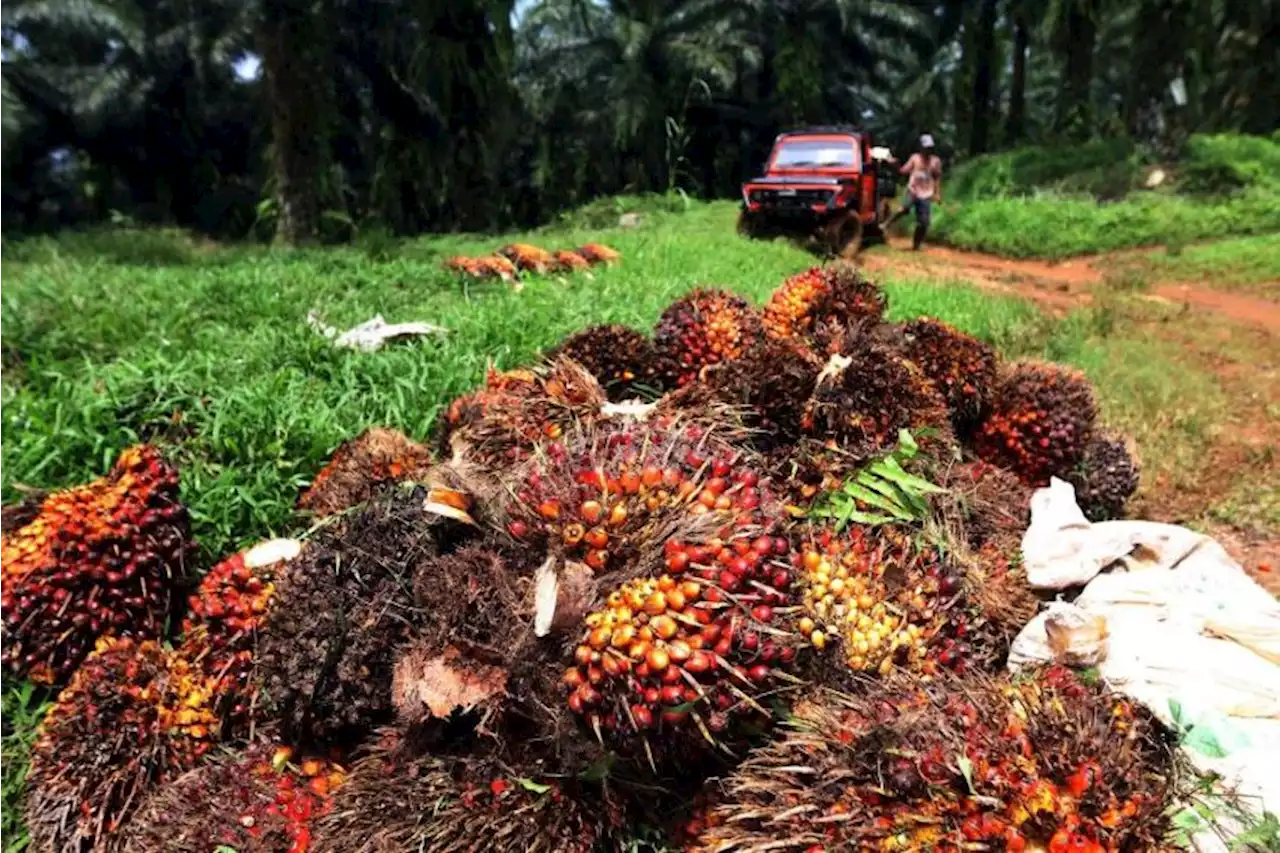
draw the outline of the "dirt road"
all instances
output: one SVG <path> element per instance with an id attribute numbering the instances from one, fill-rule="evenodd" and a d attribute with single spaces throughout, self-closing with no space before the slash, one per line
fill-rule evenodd
<path id="1" fill-rule="evenodd" d="M 1124 336 L 1155 336 L 1175 353 L 1170 369 L 1182 366 L 1208 374 L 1227 403 L 1206 428 L 1211 435 L 1191 474 L 1180 483 L 1146 482 L 1130 509 L 1143 518 L 1193 525 L 1217 537 L 1260 583 L 1280 597 L 1280 529 L 1264 523 L 1235 524 L 1225 508 L 1233 502 L 1249 501 L 1254 483 L 1259 501 L 1280 479 L 1280 303 L 1220 287 L 1212 289 L 1200 283 L 1154 280 L 1120 294 L 1153 307 L 1174 306 L 1180 311 L 1141 310 L 1125 317 Z M 1140 252 L 1081 257 L 1061 262 L 1023 261 L 935 246 L 913 253 L 895 239 L 891 245 L 874 247 L 862 253 L 861 264 L 870 272 L 882 271 L 943 281 L 961 281 L 978 287 L 1030 299 L 1054 316 L 1091 305 L 1116 287 L 1107 277 Z"/>

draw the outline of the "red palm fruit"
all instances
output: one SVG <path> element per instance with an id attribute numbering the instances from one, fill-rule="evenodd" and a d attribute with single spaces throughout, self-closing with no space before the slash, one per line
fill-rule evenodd
<path id="1" fill-rule="evenodd" d="M 662 314 L 655 329 L 654 341 L 664 378 L 669 387 L 681 387 L 694 381 L 706 367 L 740 358 L 761 334 L 760 314 L 744 299 L 727 291 L 715 289 L 697 289 L 671 304 Z"/>
<path id="2" fill-rule="evenodd" d="M 423 477 L 431 463 L 431 451 L 396 430 L 375 427 L 366 430 L 356 437 L 342 443 L 297 501 L 297 508 L 324 517 L 350 508 L 369 499 L 377 491 L 386 485 Z"/>
<path id="3" fill-rule="evenodd" d="M 1067 479 L 1075 489 L 1077 502 L 1086 517 L 1095 522 L 1123 518 L 1126 504 L 1138 487 L 1140 479 L 1140 468 L 1128 442 L 1120 435 L 1099 431 L 1090 441 L 1079 464 L 1068 474 Z"/>
<path id="4" fill-rule="evenodd" d="M 994 393 L 997 379 L 997 355 L 991 346 L 940 321 L 929 318 L 921 318 L 901 326 L 900 332 L 906 357 L 918 365 L 946 401 L 955 430 L 966 435 L 978 422 L 986 410 Z"/>
<path id="5" fill-rule="evenodd" d="M 555 271 L 569 273 L 585 270 L 590 267 L 590 262 L 578 252 L 567 250 L 558 250 L 553 253 Z"/>
<path id="6" fill-rule="evenodd" d="M 875 284 L 863 278 L 853 264 L 840 261 L 821 267 L 812 268 L 789 278 L 774 292 L 762 312 L 764 330 L 772 337 L 810 342 L 822 353 L 826 350 L 830 335 L 828 327 L 847 328 L 867 319 L 880 320 L 886 308 L 885 295 Z"/>
<path id="7" fill-rule="evenodd" d="M 194 547 L 189 538 L 188 513 L 179 498 L 178 473 L 150 446 L 142 445 L 124 450 L 107 476 L 86 485 L 51 494 L 43 500 L 37 515 L 26 524 L 0 537 L 0 560 L 3 566 L 3 659 L 9 672 L 45 684 L 63 683 L 101 636 L 112 634 L 145 637 L 158 636 L 170 614 L 174 579 L 184 574 L 186 559 Z"/>
<path id="8" fill-rule="evenodd" d="M 600 243 L 586 243 L 575 251 L 592 265 L 604 264 L 609 265 L 619 262 L 622 256 L 617 250 Z"/>
<path id="9" fill-rule="evenodd" d="M 114 844 L 116 830 L 127 820 L 147 790 L 193 767 L 211 746 L 218 721 L 214 712 L 217 684 L 182 653 L 170 652 L 151 640 L 104 638 L 63 689 L 39 728 L 31 756 L 25 819 L 35 850 L 104 852 Z"/>
<path id="10" fill-rule="evenodd" d="M 545 249 L 526 243 L 511 243 L 498 250 L 497 254 L 508 259 L 522 272 L 544 273 L 555 267 L 556 263 L 555 257 Z"/>
<path id="11" fill-rule="evenodd" d="M 548 354 L 549 359 L 562 354 L 579 363 L 595 377 L 611 400 L 616 401 L 636 396 L 638 389 L 658 387 L 659 379 L 657 372 L 657 358 L 653 343 L 642 333 L 623 325 L 601 325 L 587 328 L 570 336 Z"/>
<path id="12" fill-rule="evenodd" d="M 311 853 L 314 821 L 331 810 L 333 793 L 344 783 L 346 774 L 342 767 L 322 758 L 293 761 L 291 749 L 255 743 L 242 753 L 226 753 L 156 789 L 144 802 L 137 814 L 121 831 L 122 840 L 117 848 L 122 853 L 203 853 L 222 844 L 241 853 Z"/>
<path id="13" fill-rule="evenodd" d="M 973 439 L 974 448 L 981 458 L 1010 470 L 1031 487 L 1045 485 L 1052 476 L 1066 477 L 1081 461 L 1093 433 L 1097 412 L 1097 405 L 1092 386 L 1082 373 L 1071 368 L 1045 363 L 1024 362 L 1011 365 L 1004 372 L 989 414 L 979 425 Z"/>

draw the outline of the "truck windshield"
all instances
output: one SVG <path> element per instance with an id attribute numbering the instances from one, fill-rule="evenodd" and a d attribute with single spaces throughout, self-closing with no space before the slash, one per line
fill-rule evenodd
<path id="1" fill-rule="evenodd" d="M 825 140 L 795 140 L 783 142 L 777 153 L 773 163 L 773 168 L 790 168 L 806 166 L 829 167 L 856 167 L 856 149 L 851 141 Z"/>

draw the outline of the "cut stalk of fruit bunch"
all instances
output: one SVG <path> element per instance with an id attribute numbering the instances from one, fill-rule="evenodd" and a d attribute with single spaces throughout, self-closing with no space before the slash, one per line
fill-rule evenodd
<path id="1" fill-rule="evenodd" d="M 1010 365 L 1004 371 L 990 412 L 978 427 L 974 440 L 975 451 L 985 460 L 1007 468 L 1030 486 L 1043 486 L 1054 476 L 1066 477 L 1082 459 L 1094 430 L 1097 406 L 1092 386 L 1080 371 L 1058 365 L 1027 362 Z"/>
<path id="2" fill-rule="evenodd" d="M 217 731 L 217 680 L 206 677 L 202 669 L 183 654 L 170 651 L 150 640 L 104 638 L 64 688 L 38 730 L 27 778 L 28 793 L 24 816 L 34 850 L 74 853 L 112 850 L 117 832 L 149 789 L 190 769 L 210 749 Z"/>
<path id="3" fill-rule="evenodd" d="M 601 407 L 608 401 L 598 382 L 586 369 L 568 357 L 560 356 L 542 367 L 501 372 L 490 370 L 484 387 L 453 400 L 442 414 L 436 436 L 441 455 L 471 462 L 494 471 L 505 469 L 525 458 L 532 449 L 543 442 L 557 439 L 577 425 L 591 423 L 601 418 Z"/>
<path id="4" fill-rule="evenodd" d="M 620 325 L 600 325 L 586 328 L 564 339 L 547 357 L 552 358 L 563 355 L 574 360 L 593 375 L 611 400 L 618 401 L 633 397 L 641 387 L 655 388 L 659 383 L 656 369 L 657 357 L 652 341 L 639 331 Z"/>
<path id="5" fill-rule="evenodd" d="M 95 645 L 97 638 L 109 634 L 149 637 L 159 636 L 170 613 L 173 587 L 194 547 L 189 538 L 188 515 L 178 496 L 178 473 L 152 448 L 141 444 L 123 451 L 108 475 L 89 484 L 51 494 L 43 500 L 35 517 L 0 540 L 3 580 L 4 661 L 10 673 L 45 684 L 63 683 Z"/>
<path id="6" fill-rule="evenodd" d="M 755 753 L 719 786 L 719 803 L 700 814 L 691 827 L 690 851 L 744 851 L 762 849 L 792 853 L 822 850 L 919 850 L 958 851 L 971 849 L 1116 851 L 1157 849 L 1169 826 L 1174 778 L 1173 751 L 1153 719 L 1124 700 L 1079 683 L 1068 670 L 1049 670 L 1024 679 L 994 678 L 944 679 L 931 686 L 901 682 L 870 687 L 855 696 L 825 692 L 798 707 L 784 736 Z"/>
<path id="7" fill-rule="evenodd" d="M 655 328 L 654 341 L 665 382 L 670 387 L 682 387 L 696 380 L 705 368 L 741 357 L 759 336 L 761 327 L 759 314 L 745 299 L 727 291 L 715 289 L 697 289 L 672 303 L 662 314 Z"/>
<path id="8" fill-rule="evenodd" d="M 382 487 L 402 481 L 420 479 L 432 464 L 429 450 L 396 430 L 374 427 L 341 444 L 297 501 L 297 508 L 324 517 L 346 510 L 369 499 Z"/>
<path id="9" fill-rule="evenodd" d="M 119 853 L 205 853 L 221 845 L 241 853 L 312 853 L 314 821 L 331 810 L 333 793 L 346 781 L 345 769 L 328 758 L 295 756 L 293 749 L 255 743 L 242 752 L 218 755 L 199 767 L 159 787 L 144 802 L 137 815 L 123 828 Z"/>
<path id="10" fill-rule="evenodd" d="M 617 811 L 601 791 L 567 779 L 543 778 L 536 768 L 482 757 L 458 758 L 417 754 L 392 736 L 379 743 L 353 765 L 346 781 L 333 795 L 333 808 L 313 822 L 314 853 L 449 853 L 467 850 L 484 850 L 496 853 L 588 853 L 604 842 L 618 822 Z"/>

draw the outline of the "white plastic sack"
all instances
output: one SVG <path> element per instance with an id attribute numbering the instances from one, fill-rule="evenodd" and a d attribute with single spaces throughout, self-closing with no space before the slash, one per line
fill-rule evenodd
<path id="1" fill-rule="evenodd" d="M 1008 664 L 1012 670 L 1067 657 L 1063 644 L 1051 645 L 1047 624 L 1074 626 L 1070 655 L 1083 660 L 1095 651 L 1097 671 L 1110 687 L 1143 704 L 1168 725 L 1185 732 L 1182 751 L 1202 771 L 1222 774 L 1225 788 L 1233 789 L 1245 808 L 1260 816 L 1263 811 L 1280 812 L 1280 681 L 1280 603 L 1244 573 L 1216 541 L 1179 526 L 1139 521 L 1088 523 L 1078 511 L 1071 486 L 1056 480 L 1033 496 L 1031 522 L 1022 544 L 1031 585 L 1046 589 L 1084 588 L 1072 603 L 1056 602 L 1029 622 L 1013 642 Z M 1195 833 L 1192 847 L 1205 853 L 1228 849 L 1213 832 Z M 1080 630 L 1095 618 L 1105 622 L 1105 651 L 1101 637 Z"/>

